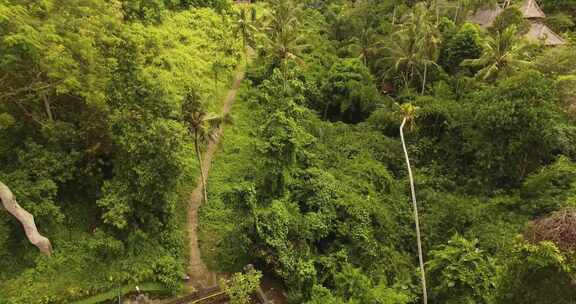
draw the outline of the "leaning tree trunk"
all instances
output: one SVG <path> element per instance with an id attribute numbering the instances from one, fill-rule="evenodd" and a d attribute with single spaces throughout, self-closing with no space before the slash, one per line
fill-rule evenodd
<path id="1" fill-rule="evenodd" d="M 195 147 L 197 158 L 199 164 L 201 175 L 201 180 L 203 189 L 204 197 L 204 203 L 208 202 L 207 192 L 206 181 L 204 170 L 204 166 L 203 164 L 199 146 L 199 140 L 197 131 L 195 131 Z"/>
<path id="2" fill-rule="evenodd" d="M 50 122 L 53 122 L 54 119 L 53 116 L 50 103 L 45 93 L 42 93 L 42 97 L 46 113 L 48 118 Z"/>
<path id="3" fill-rule="evenodd" d="M 415 191 L 414 181 L 409 158 L 404 138 L 403 129 L 406 123 L 407 119 L 405 117 L 400 127 L 400 134 L 404 153 L 409 177 L 413 207 L 415 221 L 417 242 L 419 260 L 421 276 L 421 281 L 423 293 L 423 303 L 427 304 L 427 295 L 426 280 L 422 247 L 421 240 L 418 210 Z"/>
<path id="4" fill-rule="evenodd" d="M 424 66 L 424 71 L 422 84 L 421 95 L 424 95 L 426 86 L 427 76 L 427 63 L 425 63 Z"/>
<path id="5" fill-rule="evenodd" d="M 52 251 L 52 247 L 49 239 L 43 236 L 39 233 L 35 223 L 33 215 L 24 209 L 19 205 L 10 189 L 0 181 L 0 199 L 5 209 L 15 217 L 22 225 L 28 240 L 44 254 L 51 255 Z"/>

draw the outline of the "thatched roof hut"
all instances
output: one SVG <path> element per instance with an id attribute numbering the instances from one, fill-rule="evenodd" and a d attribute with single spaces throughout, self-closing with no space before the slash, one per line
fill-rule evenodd
<path id="1" fill-rule="evenodd" d="M 503 10 L 500 6 L 496 6 L 492 8 L 485 8 L 477 10 L 469 19 L 468 17 L 468 21 L 474 23 L 481 25 L 483 27 L 488 27 L 492 26 L 492 25 L 496 19 L 503 11 Z"/>
<path id="2" fill-rule="evenodd" d="M 542 41 L 545 45 L 549 46 L 553 46 L 564 45 L 566 42 L 557 34 L 547 26 L 545 24 L 538 22 L 532 22 L 530 28 L 528 32 L 525 36 L 528 40 L 533 41 Z"/>
<path id="3" fill-rule="evenodd" d="M 522 13 L 524 17 L 524 18 L 531 19 L 545 18 L 546 16 L 536 1 L 537 0 L 525 0 L 519 9 Z"/>
<path id="4" fill-rule="evenodd" d="M 563 38 L 557 34 L 547 26 L 540 21 L 540 20 L 547 17 L 535 0 L 525 0 L 519 8 L 525 19 L 530 20 L 530 28 L 528 32 L 525 36 L 529 41 L 543 41 L 546 46 L 554 46 L 563 45 L 566 43 Z M 472 16 L 468 18 L 468 21 L 478 24 L 485 28 L 491 27 L 496 19 L 504 10 L 501 6 L 498 5 L 492 8 L 489 7 L 478 10 Z M 508 6 L 510 2 L 506 2 Z"/>
<path id="5" fill-rule="evenodd" d="M 534 221 L 528 226 L 524 236 L 530 241 L 536 243 L 544 241 L 551 241 L 557 245 L 560 249 L 573 252 L 576 248 L 576 208 L 567 208 L 554 213 L 548 217 Z"/>

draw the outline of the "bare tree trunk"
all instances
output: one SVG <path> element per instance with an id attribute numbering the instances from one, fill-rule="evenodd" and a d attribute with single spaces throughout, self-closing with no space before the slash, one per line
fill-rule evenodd
<path id="1" fill-rule="evenodd" d="M 48 100 L 45 94 L 46 93 L 41 93 L 42 97 L 46 113 L 47 113 L 48 118 L 50 122 L 53 122 L 53 114 L 52 114 L 50 102 Z"/>
<path id="2" fill-rule="evenodd" d="M 406 123 L 407 119 L 405 117 L 400 127 L 400 134 L 407 167 L 410 183 L 412 201 L 415 221 L 417 242 L 419 260 L 421 276 L 421 281 L 423 293 L 423 303 L 427 304 L 427 295 L 426 280 L 422 247 L 421 240 L 418 210 L 415 191 L 414 181 L 409 158 L 404 138 L 403 129 Z"/>
<path id="3" fill-rule="evenodd" d="M 439 24 L 439 8 L 438 1 L 440 0 L 435 0 L 435 4 L 436 20 L 436 26 L 440 25 Z"/>
<path id="4" fill-rule="evenodd" d="M 459 0 L 457 3 L 457 5 L 454 16 L 454 22 L 457 24 L 459 24 L 458 20 L 461 3 L 461 0 Z"/>
<path id="5" fill-rule="evenodd" d="M 206 183 L 206 179 L 204 171 L 204 167 L 201 156 L 201 151 L 200 153 L 198 134 L 196 130 L 195 133 L 195 138 L 194 140 L 196 153 L 199 164 L 201 175 L 201 179 L 204 195 L 204 202 L 207 203 L 208 201 L 207 190 Z"/>
<path id="6" fill-rule="evenodd" d="M 247 39 L 248 39 L 247 35 L 243 30 L 243 35 L 242 39 L 243 41 L 243 49 L 245 57 L 245 64 L 247 67 L 249 62 L 248 59 L 248 50 L 247 48 L 248 44 Z"/>
<path id="7" fill-rule="evenodd" d="M 423 81 L 422 86 L 421 95 L 424 95 L 425 91 L 425 89 L 427 78 L 427 62 L 426 64 L 425 62 L 424 67 Z"/>
<path id="8" fill-rule="evenodd" d="M 19 205 L 10 189 L 0 181 L 0 199 L 5 209 L 15 217 L 22 225 L 28 240 L 44 254 L 51 255 L 52 251 L 52 247 L 49 239 L 43 236 L 38 232 L 33 215 L 28 212 Z"/>

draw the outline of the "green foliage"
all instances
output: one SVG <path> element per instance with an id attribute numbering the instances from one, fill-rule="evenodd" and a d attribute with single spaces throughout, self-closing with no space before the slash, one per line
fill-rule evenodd
<path id="1" fill-rule="evenodd" d="M 500 76 L 509 76 L 517 70 L 530 64 L 522 58 L 526 56 L 526 51 L 527 47 L 518 33 L 517 27 L 512 25 L 486 38 L 483 47 L 482 55 L 477 59 L 467 59 L 463 61 L 461 65 L 480 68 L 476 75 L 479 79 L 493 81 Z"/>
<path id="2" fill-rule="evenodd" d="M 543 0 L 539 2 L 544 10 L 548 13 L 549 12 L 562 12 L 568 14 L 574 18 L 576 15 L 576 1 L 572 0 Z"/>
<path id="3" fill-rule="evenodd" d="M 420 102 L 423 110 L 418 123 L 421 127 L 420 133 L 426 138 L 421 144 L 423 157 L 435 150 L 433 160 L 444 159 L 448 167 L 467 168 L 463 171 L 457 170 L 459 174 L 466 175 L 478 183 L 473 187 L 490 184 L 499 187 L 518 186 L 525 177 L 538 168 L 552 160 L 553 152 L 558 146 L 555 126 L 564 119 L 556 114 L 557 109 L 554 103 L 556 97 L 553 82 L 537 72 L 529 71 L 503 81 L 497 86 L 475 91 L 466 102 L 458 103 L 450 101 L 423 99 Z M 432 143 L 437 143 L 432 146 L 427 146 Z"/>
<path id="4" fill-rule="evenodd" d="M 501 303 L 558 303 L 571 303 L 576 296 L 574 289 L 570 287 L 573 281 L 574 267 L 572 257 L 566 256 L 551 242 L 544 242 L 537 244 L 531 244 L 519 240 L 511 252 L 505 258 L 505 266 L 497 281 L 496 302 Z"/>
<path id="5" fill-rule="evenodd" d="M 560 32 L 564 32 L 574 28 L 576 26 L 576 22 L 574 21 L 574 17 L 571 16 L 565 13 L 560 12 L 549 17 L 547 17 L 546 22 L 553 30 Z"/>
<path id="6" fill-rule="evenodd" d="M 360 269 L 353 268 L 351 265 L 345 265 L 341 273 L 336 276 L 335 280 L 337 294 L 335 295 L 325 288 L 317 285 L 313 288 L 311 300 L 306 304 L 335 303 L 347 303 L 351 304 L 356 303 L 383 304 L 405 304 L 410 303 L 411 299 L 404 293 L 398 291 L 383 284 L 374 285 L 371 281 L 369 277 L 365 276 Z"/>
<path id="7" fill-rule="evenodd" d="M 292 60 L 298 58 L 305 47 L 300 21 L 299 19 L 302 13 L 301 6 L 292 0 L 272 0 L 270 3 L 271 9 L 270 14 L 267 18 L 267 26 L 265 43 L 266 47 L 264 50 L 270 61 L 277 67 L 281 65 L 285 65 L 287 60 Z"/>
<path id="8" fill-rule="evenodd" d="M 150 22 L 160 22 L 163 16 L 164 12 L 166 8 L 166 4 L 164 0 L 123 0 L 122 3 L 122 8 L 124 12 L 125 18 L 128 20 L 140 20 Z"/>
<path id="9" fill-rule="evenodd" d="M 526 73 L 505 81 L 496 90 L 479 95 L 476 101 L 476 109 L 470 111 L 468 115 L 473 115 L 475 121 L 463 134 L 469 140 L 463 148 L 473 153 L 478 161 L 478 168 L 485 168 L 492 172 L 485 171 L 485 177 L 504 184 L 511 183 L 516 183 L 521 180 L 529 173 L 547 161 L 554 146 L 553 124 L 554 116 L 549 102 L 554 98 L 552 85 L 549 81 L 537 73 Z M 522 151 L 520 156 L 515 151 Z"/>
<path id="10" fill-rule="evenodd" d="M 552 48 L 547 50 L 542 54 L 536 58 L 535 63 L 535 67 L 540 71 L 546 75 L 551 77 L 555 77 L 567 75 L 573 75 L 576 71 L 576 48 L 570 47 L 564 48 Z"/>
<path id="11" fill-rule="evenodd" d="M 521 188 L 521 197 L 529 202 L 521 207 L 532 215 L 545 214 L 558 210 L 562 207 L 567 206 L 568 200 L 576 198 L 576 165 L 565 157 L 561 157 L 552 164 L 543 168 L 538 172 L 528 177 Z"/>
<path id="12" fill-rule="evenodd" d="M 196 164 L 187 128 L 182 120 L 181 103 L 192 88 L 212 110 L 220 107 L 213 101 L 221 87 L 213 85 L 212 67 L 216 61 L 231 70 L 240 59 L 241 49 L 229 29 L 229 17 L 207 8 L 173 12 L 162 12 L 162 22 L 123 22 L 121 3 L 94 0 L 29 2 L 14 0 L 0 4 L 0 111 L 1 115 L 0 140 L 0 178 L 12 189 L 22 206 L 33 214 L 41 232 L 50 238 L 55 248 L 55 259 L 42 258 L 26 241 L 21 228 L 16 221 L 2 219 L 2 264 L 0 293 L 14 303 L 63 303 L 129 282 L 159 281 L 173 293 L 180 288 L 185 254 L 184 234 L 181 230 L 184 184 L 193 184 Z M 143 15 L 134 18 L 150 18 L 161 9 L 160 2 L 133 2 Z M 229 73 L 223 70 L 218 77 L 228 81 Z M 46 299 L 36 299 L 40 290 Z"/>
<path id="13" fill-rule="evenodd" d="M 443 44 L 439 61 L 443 69 L 451 73 L 455 73 L 461 70 L 460 65 L 465 59 L 475 59 L 480 57 L 482 50 L 480 44 L 481 40 L 480 39 L 479 29 L 474 25 L 466 23 L 460 29 L 457 33 L 452 36 Z"/>
<path id="14" fill-rule="evenodd" d="M 8 253 L 9 255 L 8 244 L 10 228 L 8 225 L 7 220 L 7 216 L 2 215 L 1 217 L 0 215 L 0 257 L 4 259 L 4 258 Z"/>
<path id="15" fill-rule="evenodd" d="M 384 61 L 387 65 L 387 71 L 384 71 L 384 75 L 394 72 L 398 74 L 391 78 L 399 78 L 406 90 L 417 80 L 421 80 L 421 90 L 423 94 L 425 92 L 428 68 L 432 69 L 436 65 L 436 61 L 439 55 L 441 39 L 439 30 L 433 24 L 431 18 L 431 13 L 426 7 L 426 3 L 420 2 L 407 14 L 405 23 L 392 35 L 386 44 Z"/>
<path id="16" fill-rule="evenodd" d="M 230 304 L 246 304 L 250 303 L 250 297 L 256 290 L 260 285 L 260 281 L 262 276 L 261 272 L 252 269 L 246 273 L 237 273 L 233 274 L 231 279 L 228 281 L 221 279 L 220 283 L 221 287 L 229 298 L 231 299 Z"/>
<path id="17" fill-rule="evenodd" d="M 254 63 L 240 91 L 208 180 L 211 201 L 200 209 L 199 235 L 203 258 L 212 270 L 236 273 L 249 262 L 280 279 L 292 303 L 417 303 L 421 296 L 413 221 L 398 129 L 404 115 L 410 125 L 409 147 L 422 221 L 422 235 L 434 303 L 567 303 L 576 297 L 573 292 L 574 266 L 573 256 L 546 242 L 537 244 L 511 240 L 531 221 L 576 203 L 574 99 L 576 64 L 573 45 L 557 48 L 527 47 L 522 38 L 526 23 L 517 8 L 506 9 L 488 33 L 463 22 L 467 11 L 485 5 L 487 1 L 306 1 L 276 0 L 234 11 L 229 0 L 131 0 L 106 2 L 101 0 L 10 0 L 0 3 L 0 178 L 12 188 L 21 204 L 33 214 L 40 229 L 54 243 L 54 257 L 40 256 L 26 240 L 20 225 L 5 213 L 0 213 L 0 303 L 66 303 L 111 289 L 154 281 L 173 293 L 179 291 L 186 267 L 185 222 L 186 198 L 198 175 L 198 158 L 215 125 L 229 121 L 218 115 L 220 96 L 247 45 L 255 49 Z M 574 0 L 554 1 L 540 1 L 550 18 L 545 22 L 573 36 Z M 236 275 L 226 288 L 233 300 L 243 304 L 257 285 L 261 274 Z"/>
<path id="18" fill-rule="evenodd" d="M 120 0 L 125 19 L 129 21 L 142 21 L 148 23 L 158 23 L 163 21 L 169 13 L 169 10 L 185 10 L 194 7 L 200 8 L 204 7 L 208 8 L 212 8 L 219 12 L 231 9 L 231 0 Z"/>
<path id="19" fill-rule="evenodd" d="M 323 93 L 322 99 L 325 103 L 317 106 L 325 119 L 330 117 L 330 120 L 340 120 L 350 123 L 356 123 L 365 119 L 379 104 L 380 98 L 372 76 L 366 67 L 358 59 L 344 59 L 334 63 L 328 73 L 325 83 L 321 89 Z"/>
<path id="20" fill-rule="evenodd" d="M 241 38 L 245 49 L 249 46 L 253 48 L 255 45 L 255 36 L 258 30 L 257 27 L 257 15 L 256 8 L 253 7 L 250 13 L 250 17 L 247 8 L 241 8 L 239 13 L 237 13 L 236 20 L 236 24 L 234 28 L 234 35 Z"/>
<path id="21" fill-rule="evenodd" d="M 530 23 L 524 17 L 522 12 L 517 8 L 513 6 L 510 6 L 503 11 L 495 20 L 490 29 L 494 33 L 502 33 L 506 31 L 510 27 L 516 27 L 518 34 L 523 34 L 527 32 L 530 27 Z"/>
<path id="22" fill-rule="evenodd" d="M 492 260 L 488 257 L 487 253 L 478 248 L 478 240 L 470 241 L 458 235 L 454 235 L 447 244 L 429 253 L 430 257 L 427 266 L 430 274 L 433 298 L 435 302 L 444 303 L 489 303 L 490 297 L 494 291 L 494 286 L 493 281 L 495 277 L 496 269 Z"/>
<path id="23" fill-rule="evenodd" d="M 215 204 L 202 207 L 204 251 L 211 265 L 236 271 L 248 261 L 262 265 L 284 281 L 290 301 L 297 303 L 412 303 L 419 298 L 415 255 L 414 236 L 398 131 L 401 120 L 394 105 L 420 107 L 409 145 L 414 159 L 416 186 L 421 204 L 424 248 L 437 248 L 429 254 L 434 301 L 445 303 L 491 303 L 503 277 L 500 273 L 511 247 L 510 240 L 529 220 L 571 201 L 570 163 L 565 157 L 562 165 L 549 165 L 561 154 L 570 155 L 571 124 L 560 106 L 559 77 L 572 69 L 567 65 L 552 66 L 553 58 L 562 52 L 563 62 L 570 63 L 570 50 L 539 54 L 525 48 L 513 26 L 497 35 L 484 37 L 478 28 L 467 23 L 459 29 L 447 19 L 435 25 L 436 13 L 421 3 L 411 8 L 367 0 L 353 4 L 314 2 L 288 9 L 288 1 L 278 1 L 271 4 L 273 18 L 269 20 L 268 40 L 278 42 L 265 44 L 255 68 L 248 72 L 251 88 L 243 88 L 235 124 L 226 130 L 223 154 L 216 161 L 211 193 Z M 424 96 L 432 87 L 435 96 L 416 97 L 412 92 L 399 93 L 385 81 L 402 82 L 405 87 L 419 88 Z M 382 56 L 383 61 L 364 64 L 358 59 L 349 59 L 369 49 Z M 526 59 L 539 57 L 542 74 L 530 69 Z M 484 83 L 461 75 L 468 71 L 475 72 L 478 67 Z M 366 106 L 362 115 L 355 115 L 350 111 Z M 396 10 L 397 28 L 389 24 Z M 442 6 L 440 15 L 455 13 Z M 387 91 L 391 98 L 381 97 L 379 91 Z M 459 66 L 462 61 L 471 65 L 466 70 Z M 436 68 L 439 61 L 448 73 Z"/>

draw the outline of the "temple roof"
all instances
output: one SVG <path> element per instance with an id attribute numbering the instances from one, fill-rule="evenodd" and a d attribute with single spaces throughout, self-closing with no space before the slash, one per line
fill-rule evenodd
<path id="1" fill-rule="evenodd" d="M 525 36 L 528 40 L 533 41 L 543 41 L 545 45 L 552 46 L 562 45 L 566 43 L 564 40 L 547 26 L 545 24 L 537 22 L 532 22 L 530 28 L 528 32 Z"/>

